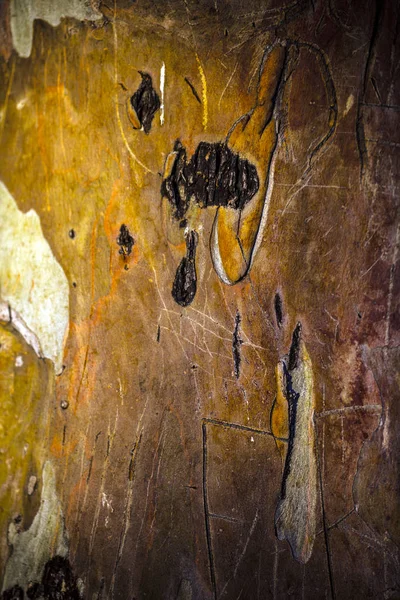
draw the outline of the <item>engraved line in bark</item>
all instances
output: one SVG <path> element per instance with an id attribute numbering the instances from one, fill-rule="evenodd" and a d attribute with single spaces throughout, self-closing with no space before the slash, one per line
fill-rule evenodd
<path id="1" fill-rule="evenodd" d="M 215 270 L 223 282 L 229 285 L 235 284 L 246 276 L 261 243 L 268 216 L 269 205 L 272 194 L 275 162 L 285 120 L 282 102 L 286 84 L 292 73 L 296 59 L 297 48 L 285 42 L 275 44 L 267 49 L 261 62 L 257 93 L 253 108 L 237 120 L 227 135 L 226 142 L 230 148 L 251 160 L 254 164 L 260 177 L 259 187 L 246 206 L 240 207 L 240 212 L 236 214 L 224 207 L 219 207 L 214 220 L 211 238 L 211 254 Z"/>

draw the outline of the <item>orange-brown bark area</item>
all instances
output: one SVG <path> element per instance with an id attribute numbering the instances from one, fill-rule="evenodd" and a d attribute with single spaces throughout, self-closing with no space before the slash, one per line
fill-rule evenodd
<path id="1" fill-rule="evenodd" d="M 62 373 L 56 376 L 52 360 L 39 358 L 3 310 L 0 333 L 0 576 L 7 583 L 2 598 L 173 599 L 355 599 L 400 597 L 399 431 L 399 156 L 399 3 L 386 0 L 299 0 L 285 4 L 283 0 L 174 0 L 93 4 L 102 17 L 83 21 L 68 16 L 57 26 L 35 19 L 30 57 L 21 57 L 13 46 L 12 14 L 19 2 L 3 2 L 0 11 L 0 178 L 22 212 L 36 211 L 44 236 L 69 283 L 69 327 L 64 348 Z M 274 518 L 278 504 L 286 495 L 285 511 L 298 499 L 296 512 L 279 516 L 287 539 L 277 540 Z M 40 538 L 42 562 L 18 571 L 18 556 L 33 561 L 26 547 Z M 61 516 L 55 532 L 47 510 L 54 502 Z"/>

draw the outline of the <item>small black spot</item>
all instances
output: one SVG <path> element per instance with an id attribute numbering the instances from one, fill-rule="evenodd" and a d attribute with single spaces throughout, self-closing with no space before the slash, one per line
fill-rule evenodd
<path id="1" fill-rule="evenodd" d="M 120 228 L 120 232 L 117 239 L 117 243 L 120 247 L 119 254 L 123 255 L 124 257 L 131 254 L 134 243 L 134 238 L 130 234 L 128 227 L 123 223 Z"/>
<path id="2" fill-rule="evenodd" d="M 161 330 L 160 325 L 158 325 L 157 330 L 157 343 L 161 342 L 160 341 Z"/>
<path id="3" fill-rule="evenodd" d="M 224 33 L 225 37 L 228 37 L 228 32 L 229 34 L 228 29 L 225 29 Z"/>
<path id="4" fill-rule="evenodd" d="M 173 149 L 176 155 L 170 175 L 163 180 L 161 187 L 161 195 L 167 198 L 175 209 L 175 219 L 182 219 L 192 199 L 202 208 L 213 206 L 222 206 L 242 210 L 246 204 L 250 201 L 259 189 L 259 180 L 256 167 L 247 160 L 242 158 L 224 143 L 220 142 L 216 143 L 200 142 L 188 163 L 186 159 L 186 151 L 178 139 Z"/>
<path id="5" fill-rule="evenodd" d="M 74 229 L 70 229 L 69 232 L 69 237 L 72 239 L 74 239 L 76 235 L 75 232 L 75 230 Z"/>
<path id="6" fill-rule="evenodd" d="M 171 293 L 175 301 L 181 306 L 185 307 L 191 304 L 195 296 L 197 289 L 197 279 L 195 261 L 196 251 L 198 240 L 198 236 L 196 232 L 192 230 L 186 236 L 186 255 L 181 261 L 177 269 Z"/>
<path id="7" fill-rule="evenodd" d="M 77 287 L 77 283 L 75 282 L 73 282 L 72 285 L 75 289 Z"/>
<path id="8" fill-rule="evenodd" d="M 300 349 L 300 344 L 301 338 L 302 326 L 300 322 L 298 322 L 293 332 L 291 345 L 289 353 L 288 370 L 291 371 L 296 368 L 297 368 L 298 364 L 299 355 Z"/>
<path id="9" fill-rule="evenodd" d="M 182 219 L 180 222 L 179 227 L 181 228 L 185 228 L 187 225 L 187 219 Z"/>
<path id="10" fill-rule="evenodd" d="M 154 90 L 151 76 L 147 73 L 140 71 L 139 72 L 142 78 L 142 80 L 138 89 L 133 95 L 130 100 L 131 104 L 135 111 L 142 127 L 147 135 L 150 132 L 153 119 L 155 114 L 159 109 L 161 105 L 159 97 L 156 91 Z"/>
<path id="11" fill-rule="evenodd" d="M 279 328 L 281 328 L 283 321 L 283 305 L 281 297 L 279 293 L 278 292 L 275 294 L 274 305 L 276 317 L 276 320 Z"/>
<path id="12" fill-rule="evenodd" d="M 23 600 L 24 598 L 24 593 L 23 589 L 18 585 L 16 585 L 4 591 L 1 596 L 1 600 Z"/>

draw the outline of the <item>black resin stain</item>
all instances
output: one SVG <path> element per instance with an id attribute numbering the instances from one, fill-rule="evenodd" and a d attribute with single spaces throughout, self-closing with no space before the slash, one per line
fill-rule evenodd
<path id="1" fill-rule="evenodd" d="M 233 334 L 232 345 L 232 349 L 234 364 L 234 372 L 237 379 L 240 375 L 241 353 L 241 345 L 243 342 L 240 336 L 240 331 L 241 317 L 239 311 L 237 311 L 235 319 L 235 326 Z"/>
<path id="2" fill-rule="evenodd" d="M 300 348 L 301 335 L 302 327 L 300 322 L 298 322 L 293 332 L 291 345 L 289 353 L 288 367 L 289 371 L 291 371 L 296 368 L 297 368 Z"/>
<path id="3" fill-rule="evenodd" d="M 175 144 L 174 149 L 175 157 L 171 172 L 163 181 L 161 187 L 161 194 L 169 200 L 175 210 L 175 218 L 182 219 L 191 201 L 195 201 L 202 209 L 211 206 L 221 206 L 241 210 L 249 202 L 259 189 L 259 180 L 256 167 L 247 160 L 242 158 L 228 147 L 226 143 L 220 142 L 216 143 L 200 142 L 191 159 L 187 162 L 186 150 L 178 140 Z"/>
<path id="4" fill-rule="evenodd" d="M 186 237 L 186 256 L 182 258 L 177 270 L 176 273 L 172 289 L 172 295 L 175 301 L 181 306 L 185 307 L 191 304 L 195 296 L 197 288 L 197 279 L 195 261 L 198 236 L 195 231 L 189 231 Z"/>
<path id="5" fill-rule="evenodd" d="M 121 224 L 119 235 L 117 239 L 117 243 L 120 247 L 119 254 L 126 256 L 130 255 L 132 251 L 132 248 L 134 244 L 134 239 L 131 235 L 128 228 L 125 224 Z"/>
<path id="6" fill-rule="evenodd" d="M 59 556 L 55 556 L 46 564 L 42 580 L 42 584 L 43 594 L 46 599 L 53 600 L 80 600 L 80 595 L 77 587 L 76 580 L 69 562 L 67 559 Z"/>
<path id="7" fill-rule="evenodd" d="M 68 559 L 60 556 L 55 556 L 46 563 L 41 582 L 30 582 L 26 591 L 26 597 L 32 600 L 80 600 L 81 598 L 77 585 L 76 579 Z M 25 598 L 23 589 L 17 585 L 5 591 L 1 596 L 1 600 L 22 600 Z"/>
<path id="8" fill-rule="evenodd" d="M 185 149 L 179 140 L 177 140 L 174 145 L 174 149 L 173 149 L 175 156 L 170 175 L 163 180 L 161 187 L 161 193 L 163 197 L 167 197 L 169 201 L 175 209 L 175 217 L 178 219 L 182 219 L 189 206 L 189 198 L 187 192 L 187 182 L 185 170 L 187 167 L 187 157 Z"/>
<path id="9" fill-rule="evenodd" d="M 291 462 L 296 430 L 296 421 L 298 402 L 300 394 L 293 389 L 291 372 L 284 361 L 283 363 L 285 383 L 285 393 L 288 404 L 288 418 L 289 428 L 288 449 L 282 478 L 281 493 L 281 499 L 286 498 L 286 484 L 291 468 Z"/>
<path id="10" fill-rule="evenodd" d="M 140 71 L 139 72 L 142 78 L 139 88 L 137 90 L 132 96 L 130 100 L 132 106 L 135 111 L 141 126 L 147 135 L 150 132 L 153 119 L 155 114 L 160 108 L 160 100 L 156 91 L 154 90 L 151 76 L 147 73 Z"/>
<path id="11" fill-rule="evenodd" d="M 23 590 L 20 586 L 16 585 L 4 591 L 1 596 L 1 600 L 23 600 L 24 598 L 24 592 Z"/>
<path id="12" fill-rule="evenodd" d="M 291 463 L 294 443 L 296 430 L 296 420 L 298 404 L 300 394 L 293 387 L 292 376 L 291 371 L 297 368 L 299 356 L 302 326 L 300 322 L 298 322 L 293 332 L 291 345 L 289 353 L 289 358 L 286 365 L 286 360 L 283 361 L 283 367 L 285 390 L 285 394 L 288 405 L 288 416 L 289 430 L 288 447 L 282 479 L 281 492 L 281 499 L 284 499 L 286 495 L 286 482 L 291 469 Z"/>
<path id="13" fill-rule="evenodd" d="M 274 304 L 276 319 L 279 328 L 281 328 L 283 321 L 283 305 L 281 297 L 279 293 L 276 293 L 275 296 L 274 300 Z"/>

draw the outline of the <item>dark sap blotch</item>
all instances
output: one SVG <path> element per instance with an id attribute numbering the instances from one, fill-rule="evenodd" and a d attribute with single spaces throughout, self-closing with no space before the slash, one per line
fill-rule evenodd
<path id="1" fill-rule="evenodd" d="M 289 353 L 288 369 L 291 371 L 296 368 L 297 368 L 300 348 L 301 335 L 302 327 L 300 322 L 298 322 L 293 332 L 291 345 Z"/>
<path id="2" fill-rule="evenodd" d="M 289 353 L 289 357 L 286 365 L 286 360 L 283 361 L 283 370 L 286 399 L 288 403 L 288 411 L 289 431 L 288 448 L 284 468 L 281 487 L 281 499 L 284 499 L 286 495 L 286 484 L 291 468 L 291 463 L 296 430 L 296 419 L 298 404 L 300 393 L 293 388 L 292 371 L 298 367 L 302 327 L 300 322 L 298 322 L 293 332 L 291 345 Z"/>
<path id="3" fill-rule="evenodd" d="M 134 238 L 130 234 L 128 227 L 124 224 L 121 224 L 119 235 L 117 239 L 117 243 L 120 247 L 119 254 L 126 256 L 131 254 L 134 243 Z"/>
<path id="4" fill-rule="evenodd" d="M 132 96 L 130 100 L 131 104 L 135 111 L 142 127 L 147 135 L 150 132 L 153 119 L 155 114 L 160 107 L 160 100 L 156 91 L 154 90 L 151 76 L 147 73 L 140 71 L 139 72 L 142 78 L 139 88 L 137 90 Z"/>
<path id="5" fill-rule="evenodd" d="M 23 590 L 20 586 L 16 585 L 4 591 L 1 596 L 1 600 L 23 600 L 24 598 L 24 592 Z"/>
<path id="6" fill-rule="evenodd" d="M 69 562 L 66 558 L 59 556 L 54 556 L 45 565 L 41 582 L 30 582 L 26 590 L 26 597 L 31 600 L 81 600 L 76 578 Z M 1 600 L 22 600 L 25 598 L 24 591 L 20 586 L 16 585 L 13 587 L 4 591 L 1 596 Z"/>
<path id="7" fill-rule="evenodd" d="M 235 326 L 233 334 L 232 345 L 232 349 L 234 364 L 234 371 L 236 378 L 239 378 L 240 374 L 241 355 L 241 351 L 240 349 L 243 342 L 240 336 L 239 328 L 240 330 L 241 317 L 239 311 L 237 311 L 235 319 Z"/>
<path id="8" fill-rule="evenodd" d="M 60 556 L 55 556 L 46 563 L 42 579 L 42 585 L 43 595 L 46 599 L 53 600 L 79 600 L 80 596 L 75 577 L 70 564 L 68 560 Z"/>
<path id="9" fill-rule="evenodd" d="M 174 147 L 175 158 L 171 171 L 162 183 L 161 190 L 162 196 L 167 198 L 175 209 L 175 218 L 182 219 L 191 201 L 195 201 L 200 207 L 205 208 L 210 206 L 225 207 L 242 210 L 259 189 L 259 180 L 256 167 L 246 159 L 242 158 L 228 147 L 226 143 L 220 142 L 216 143 L 200 142 L 189 162 L 187 162 L 186 150 L 178 140 Z"/>
<path id="10" fill-rule="evenodd" d="M 198 240 L 198 234 L 194 231 L 189 231 L 186 237 L 186 256 L 182 258 L 177 270 L 176 273 L 172 289 L 172 295 L 175 301 L 180 305 L 185 307 L 191 304 L 195 296 L 197 288 L 197 279 L 195 261 L 196 251 Z"/>
<path id="11" fill-rule="evenodd" d="M 281 297 L 279 293 L 278 292 L 275 294 L 274 305 L 276 317 L 276 320 L 279 328 L 281 328 L 283 321 L 283 305 Z"/>

